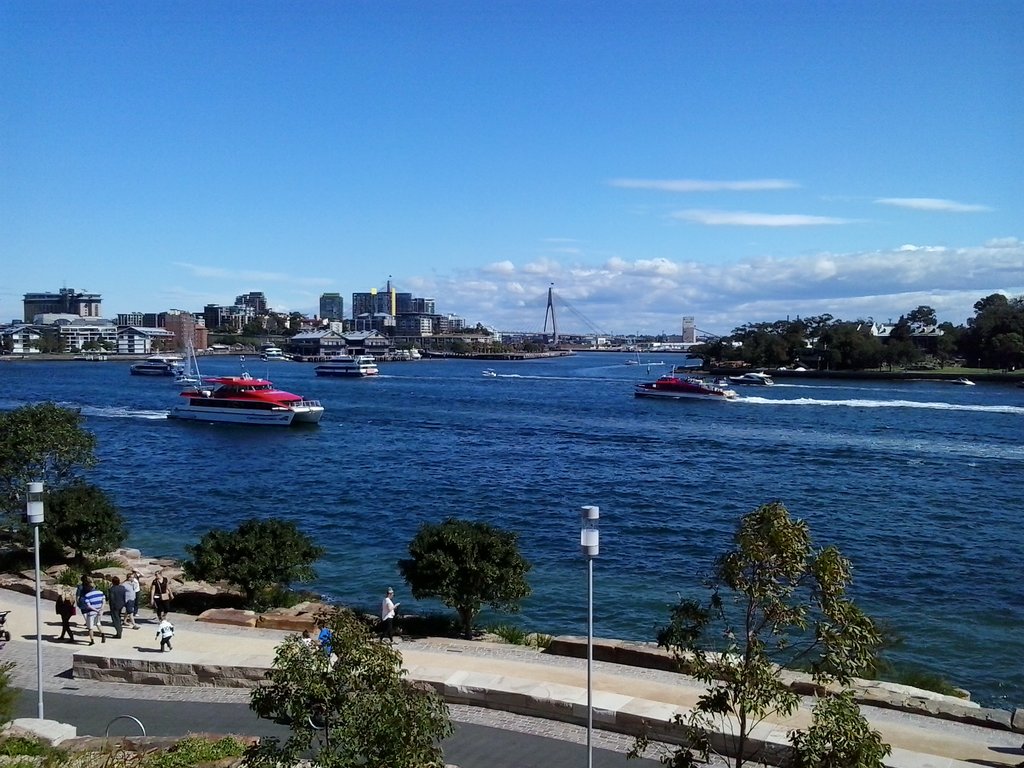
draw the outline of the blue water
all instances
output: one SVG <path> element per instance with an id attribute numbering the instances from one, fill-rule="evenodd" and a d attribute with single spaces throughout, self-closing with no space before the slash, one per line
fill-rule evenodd
<path id="1" fill-rule="evenodd" d="M 586 565 L 579 555 L 579 505 L 600 505 L 601 555 L 595 566 L 595 634 L 649 641 L 679 596 L 701 596 L 699 577 L 724 550 L 740 516 L 767 501 L 782 500 L 794 515 L 808 520 L 817 545 L 836 544 L 854 563 L 856 598 L 871 614 L 891 625 L 906 639 L 892 658 L 938 672 L 992 706 L 1024 705 L 1024 523 L 1024 390 L 997 384 L 964 387 L 935 382 L 830 382 L 784 380 L 772 388 L 743 388 L 741 403 L 659 402 L 632 398 L 632 382 L 649 375 L 645 366 L 625 366 L 626 355 L 591 353 L 556 360 L 487 364 L 476 361 L 426 361 L 386 364 L 377 379 L 317 379 L 308 364 L 249 362 L 253 375 L 269 375 L 280 388 L 322 400 L 328 410 L 320 427 L 284 429 L 186 423 L 165 419 L 178 394 L 170 380 L 129 376 L 126 363 L 16 363 L 0 365 L 0 409 L 46 400 L 80 408 L 99 441 L 100 464 L 92 478 L 113 496 L 130 527 L 129 544 L 153 555 L 180 556 L 211 527 L 230 528 L 253 515 L 290 518 L 328 549 L 313 587 L 338 600 L 370 607 L 391 584 L 406 610 L 438 608 L 413 602 L 395 565 L 420 524 L 453 516 L 482 520 L 519 533 L 534 592 L 515 621 L 544 633 L 586 633 Z M 238 372 L 237 357 L 202 361 L 206 374 Z M 497 378 L 481 376 L 484 367 L 496 368 Z"/>

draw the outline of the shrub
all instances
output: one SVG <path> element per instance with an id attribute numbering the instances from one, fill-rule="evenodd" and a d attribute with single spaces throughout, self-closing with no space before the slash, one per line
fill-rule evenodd
<path id="1" fill-rule="evenodd" d="M 496 635 L 509 644 L 520 645 L 529 645 L 529 636 L 525 630 L 519 626 L 507 624 L 503 624 L 490 627 L 488 631 Z"/>

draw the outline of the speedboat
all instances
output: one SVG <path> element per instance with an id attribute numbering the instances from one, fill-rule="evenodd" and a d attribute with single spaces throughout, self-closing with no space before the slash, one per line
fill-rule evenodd
<path id="1" fill-rule="evenodd" d="M 492 369 L 486 369 L 482 371 L 482 375 L 486 377 L 497 377 L 497 372 Z"/>
<path id="2" fill-rule="evenodd" d="M 737 394 L 730 389 L 712 384 L 700 377 L 694 376 L 679 376 L 672 374 L 668 374 L 650 383 L 635 384 L 634 396 L 639 397 L 676 399 L 696 399 L 724 401 L 737 398 Z"/>
<path id="3" fill-rule="evenodd" d="M 975 382 L 970 380 L 965 377 L 960 377 L 962 378 L 955 379 L 952 383 L 960 385 L 971 386 L 975 386 Z"/>
<path id="4" fill-rule="evenodd" d="M 733 384 L 765 386 L 770 386 L 774 385 L 773 379 L 767 374 L 759 372 L 748 372 L 738 376 L 730 376 L 729 381 Z"/>
<path id="5" fill-rule="evenodd" d="M 340 355 L 329 359 L 324 363 L 315 367 L 314 372 L 316 376 L 339 377 L 364 377 L 377 375 L 379 370 L 374 357 L 370 355 L 360 355 L 356 356 Z"/>
<path id="6" fill-rule="evenodd" d="M 130 375 L 158 376 L 178 376 L 182 371 L 181 362 L 182 358 L 175 355 L 154 355 L 141 362 L 135 363 L 130 366 Z"/>
<path id="7" fill-rule="evenodd" d="M 247 373 L 239 376 L 205 377 L 204 385 L 184 391 L 180 395 L 186 401 L 170 409 L 169 417 L 186 420 L 262 425 L 278 425 L 287 426 L 300 423 L 317 424 L 321 419 L 325 410 L 319 401 L 305 399 L 298 395 L 274 389 L 272 382 L 264 379 L 254 378 Z M 206 388 L 214 384 L 217 388 Z"/>

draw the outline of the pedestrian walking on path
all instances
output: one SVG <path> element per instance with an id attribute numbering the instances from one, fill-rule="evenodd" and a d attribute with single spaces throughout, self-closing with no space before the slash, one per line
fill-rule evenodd
<path id="1" fill-rule="evenodd" d="M 109 590 L 109 612 L 114 630 L 114 638 L 119 640 L 122 636 L 122 615 L 127 602 L 127 591 L 126 586 L 122 584 L 118 576 L 113 576 L 111 580 L 111 586 Z"/>
<path id="2" fill-rule="evenodd" d="M 82 585 L 82 595 L 80 604 L 87 628 L 90 646 L 94 644 L 94 630 L 99 634 L 101 642 L 105 643 L 105 637 L 101 624 L 101 618 L 105 600 L 103 592 L 92 584 L 88 578 L 84 578 Z"/>
<path id="3" fill-rule="evenodd" d="M 168 578 L 162 575 L 157 575 L 152 582 L 150 596 L 152 605 L 156 614 L 157 620 L 161 621 L 165 618 L 169 611 L 173 595 Z"/>
<path id="4" fill-rule="evenodd" d="M 156 636 L 160 641 L 160 652 L 167 650 L 172 650 L 171 639 L 174 635 L 174 628 L 170 621 L 164 618 L 159 625 L 156 632 Z"/>
<path id="5" fill-rule="evenodd" d="M 62 625 L 61 633 L 58 640 L 64 640 L 66 634 L 68 642 L 76 642 L 71 627 L 70 621 L 76 612 L 75 602 L 69 596 L 62 594 L 57 599 L 55 609 L 58 616 L 60 617 Z"/>
<path id="6" fill-rule="evenodd" d="M 381 621 L 379 633 L 382 642 L 386 636 L 389 643 L 393 643 L 393 626 L 396 610 L 400 603 L 393 602 L 394 592 L 393 588 L 389 587 L 382 601 L 381 610 Z"/>
<path id="7" fill-rule="evenodd" d="M 130 572 L 126 577 L 123 583 L 125 587 L 126 598 L 124 610 L 124 626 L 136 627 L 134 617 L 137 610 L 137 602 L 140 585 L 136 576 L 135 572 Z"/>

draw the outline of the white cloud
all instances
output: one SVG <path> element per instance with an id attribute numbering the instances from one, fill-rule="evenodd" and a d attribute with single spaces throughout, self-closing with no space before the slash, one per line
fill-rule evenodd
<path id="1" fill-rule="evenodd" d="M 954 213 L 985 212 L 991 210 L 988 206 L 976 204 L 967 204 L 945 199 L 931 198 L 880 198 L 873 201 L 877 204 L 885 205 L 920 211 L 933 212 L 949 212 Z"/>
<path id="2" fill-rule="evenodd" d="M 800 227 L 849 224 L 852 220 L 838 218 L 799 214 L 777 214 L 733 211 L 690 209 L 674 212 L 671 216 L 676 219 L 698 223 L 710 226 L 776 227 Z"/>
<path id="3" fill-rule="evenodd" d="M 325 287 L 333 284 L 334 280 L 328 278 L 311 276 L 294 273 L 286 273 L 251 270 L 234 270 L 182 262 L 175 262 L 173 266 L 185 269 L 191 276 L 207 279 L 217 279 L 230 280 L 236 283 L 240 281 L 246 281 L 254 283 L 274 283 L 288 285 L 314 287 Z"/>
<path id="4" fill-rule="evenodd" d="M 618 179 L 614 179 L 607 182 L 610 186 L 629 189 L 639 189 L 683 193 L 730 191 L 767 191 L 797 188 L 798 184 L 792 181 L 780 179 L 769 179 L 722 181 L 684 179 L 678 180 Z"/>
<path id="5" fill-rule="evenodd" d="M 1024 295 L 1024 243 L 1010 237 L 979 246 L 960 248 L 920 245 L 856 252 L 821 252 L 804 256 L 759 259 L 712 265 L 688 259 L 607 257 L 600 263 L 547 259 L 500 274 L 486 268 L 448 277 L 400 279 L 399 284 L 420 283 L 423 294 L 438 297 L 439 311 L 459 314 L 471 323 L 482 322 L 502 330 L 542 330 L 548 286 L 553 283 L 556 295 L 565 305 L 559 315 L 559 328 L 568 333 L 618 332 L 678 333 L 682 316 L 694 314 L 701 329 L 722 333 L 747 323 L 827 313 L 846 320 L 895 318 L 923 304 L 935 308 L 940 320 L 960 324 L 973 315 L 973 303 L 997 291 L 1013 296 Z"/>

